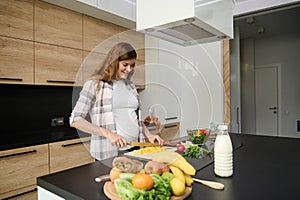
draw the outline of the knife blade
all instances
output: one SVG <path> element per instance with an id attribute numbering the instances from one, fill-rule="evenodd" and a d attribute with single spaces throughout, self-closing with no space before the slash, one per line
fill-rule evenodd
<path id="1" fill-rule="evenodd" d="M 185 137 L 182 137 L 168 141 L 164 141 L 163 147 L 164 146 L 170 146 L 175 147 L 182 142 L 187 141 L 189 139 L 188 136 L 183 136 Z M 157 143 L 143 142 L 129 142 L 131 143 L 127 143 L 127 145 L 132 146 L 141 146 L 152 147 L 156 147 L 161 146 Z"/>
<path id="2" fill-rule="evenodd" d="M 143 142 L 132 142 L 128 143 L 128 145 L 133 146 L 141 146 L 152 147 L 156 147 L 161 146 L 157 143 Z"/>

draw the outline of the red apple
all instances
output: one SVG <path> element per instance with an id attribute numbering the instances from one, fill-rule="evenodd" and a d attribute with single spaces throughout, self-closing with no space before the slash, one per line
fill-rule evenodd
<path id="1" fill-rule="evenodd" d="M 158 161 L 151 160 L 146 163 L 144 167 L 145 173 L 150 174 L 157 174 L 161 175 L 162 173 L 166 171 L 170 171 L 168 164 L 164 163 L 156 162 Z"/>
<path id="2" fill-rule="evenodd" d="M 163 166 L 162 173 L 165 172 L 170 172 L 170 168 L 168 164 L 165 163 L 161 163 L 165 166 Z"/>
<path id="3" fill-rule="evenodd" d="M 184 152 L 185 148 L 186 147 L 182 144 L 178 144 L 177 147 L 178 152 Z"/>

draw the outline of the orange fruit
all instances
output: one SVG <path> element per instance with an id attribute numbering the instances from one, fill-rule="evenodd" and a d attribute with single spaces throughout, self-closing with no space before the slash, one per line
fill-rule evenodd
<path id="1" fill-rule="evenodd" d="M 154 181 L 152 177 L 150 175 L 142 173 L 138 173 L 134 175 L 132 179 L 132 183 L 135 188 L 139 189 L 143 189 L 148 190 L 152 189 L 153 185 L 154 185 Z"/>

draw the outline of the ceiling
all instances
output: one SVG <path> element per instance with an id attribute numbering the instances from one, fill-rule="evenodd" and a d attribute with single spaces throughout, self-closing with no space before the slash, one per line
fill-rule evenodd
<path id="1" fill-rule="evenodd" d="M 289 33 L 294 32 L 300 32 L 300 3 L 295 5 L 289 6 L 262 11 L 258 13 L 253 13 L 246 16 L 241 16 L 235 17 L 234 22 L 234 27 L 239 27 L 240 35 L 240 39 L 243 39 L 251 37 L 263 37 L 273 35 Z"/>

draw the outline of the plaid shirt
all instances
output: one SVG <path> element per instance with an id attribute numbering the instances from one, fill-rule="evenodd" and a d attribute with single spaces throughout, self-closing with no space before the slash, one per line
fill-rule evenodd
<path id="1" fill-rule="evenodd" d="M 109 83 L 101 81 L 98 87 L 98 80 L 88 80 L 84 85 L 77 102 L 71 114 L 70 119 L 70 124 L 82 118 L 86 118 L 88 112 L 91 119 L 91 123 L 96 125 L 110 130 L 116 134 L 116 125 L 112 108 L 113 86 L 111 82 Z M 118 149 L 106 138 L 102 136 L 97 136 L 92 134 L 91 138 L 90 153 L 92 156 L 98 160 L 101 160 L 118 155 Z M 138 117 L 139 121 L 139 141 L 144 141 L 144 136 L 143 131 L 139 97 L 135 85 L 129 80 L 125 80 L 126 84 L 129 90 L 134 93 L 138 100 L 139 106 L 137 112 Z"/>

